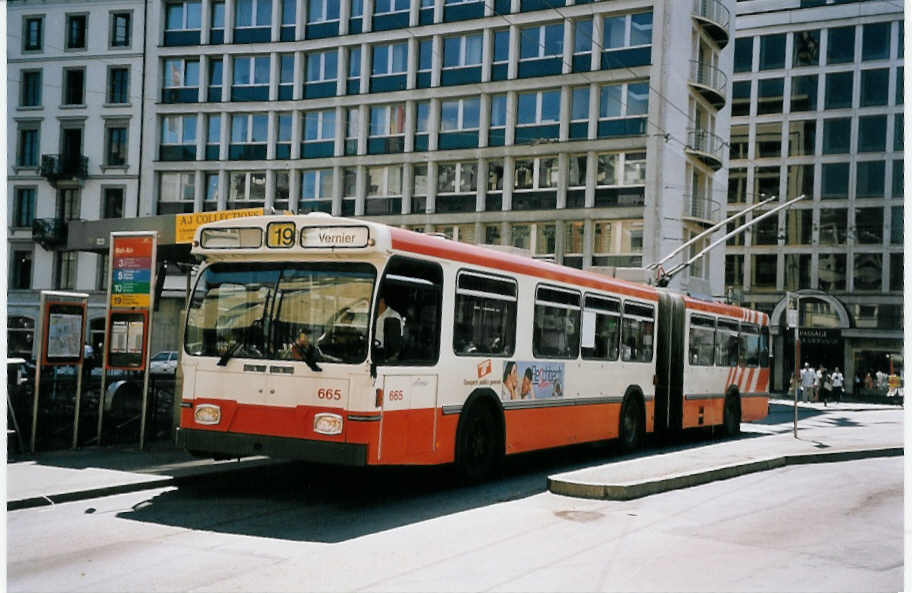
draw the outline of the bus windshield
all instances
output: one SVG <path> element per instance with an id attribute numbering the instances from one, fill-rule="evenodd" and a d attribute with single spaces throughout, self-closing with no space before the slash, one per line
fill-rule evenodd
<path id="1" fill-rule="evenodd" d="M 192 356 L 220 356 L 222 364 L 232 357 L 278 360 L 303 360 L 296 345 L 306 344 L 314 361 L 362 363 L 367 355 L 370 302 L 376 275 L 375 267 L 366 263 L 214 263 L 200 275 L 189 306 L 185 336 L 185 351 Z"/>

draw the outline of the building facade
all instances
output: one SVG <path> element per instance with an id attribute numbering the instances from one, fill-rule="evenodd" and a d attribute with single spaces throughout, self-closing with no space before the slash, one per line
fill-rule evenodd
<path id="1" fill-rule="evenodd" d="M 891 361 L 901 360 L 903 316 L 903 15 L 901 3 L 886 1 L 842 2 L 831 0 L 752 0 L 738 2 L 733 81 L 728 206 L 731 213 L 773 195 L 781 201 L 804 194 L 807 198 L 788 210 L 758 223 L 750 232 L 728 241 L 725 259 L 725 289 L 744 303 L 771 314 L 775 327 L 773 387 L 785 388 L 794 357 L 794 335 L 785 329 L 785 292 L 801 295 L 801 361 L 844 369 L 850 392 L 855 374 L 887 370 Z"/>
<path id="2" fill-rule="evenodd" d="M 579 268 L 639 267 L 653 262 L 720 219 L 725 210 L 735 0 L 224 0 L 152 0 L 133 29 L 147 34 L 145 66 L 131 65 L 131 84 L 143 80 L 146 108 L 130 114 L 130 126 L 141 116 L 141 134 L 130 128 L 124 212 L 142 218 L 253 207 L 369 218 L 425 232 L 441 232 L 458 241 L 519 247 L 536 256 Z M 672 288 L 693 294 L 722 295 L 724 254 L 718 248 L 673 279 Z M 104 282 L 98 255 L 63 251 L 59 257 L 77 258 L 80 268 L 74 288 L 89 289 Z M 82 189 L 81 217 L 100 217 L 101 193 L 88 189 L 105 156 L 88 152 L 89 168 Z M 56 285 L 49 266 L 33 262 L 31 289 Z M 60 134 L 43 112 L 41 151 Z M 11 31 L 22 26 L 31 9 L 27 0 L 9 17 Z M 105 122 L 107 103 L 85 109 L 84 120 Z M 45 184 L 34 168 L 13 173 Z M 84 3 L 61 3 L 61 19 Z M 37 216 L 61 219 L 49 204 Z M 59 254 L 34 247 L 44 260 Z M 99 14 L 113 8 L 98 3 Z"/>
<path id="3" fill-rule="evenodd" d="M 97 340 L 103 335 L 105 259 L 97 254 L 66 250 L 68 221 L 83 219 L 112 219 L 137 215 L 140 162 L 144 23 L 143 2 L 134 0 L 65 2 L 24 0 L 7 3 L 8 107 L 8 239 L 9 267 L 8 318 L 10 355 L 32 355 L 35 324 L 38 319 L 38 292 L 42 289 L 76 290 L 90 293 L 89 316 Z"/>

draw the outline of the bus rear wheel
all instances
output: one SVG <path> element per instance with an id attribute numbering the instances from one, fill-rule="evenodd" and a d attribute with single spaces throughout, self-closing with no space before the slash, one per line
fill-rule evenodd
<path id="1" fill-rule="evenodd" d="M 644 422 L 644 415 L 642 407 L 635 398 L 631 397 L 624 401 L 621 412 L 619 430 L 619 442 L 621 451 L 625 453 L 634 451 L 641 446 L 645 431 Z"/>
<path id="2" fill-rule="evenodd" d="M 736 436 L 740 433 L 741 415 L 740 402 L 738 396 L 734 394 L 730 394 L 725 400 L 723 416 L 723 428 L 726 436 Z"/>
<path id="3" fill-rule="evenodd" d="M 503 447 L 498 435 L 497 427 L 491 413 L 483 407 L 473 406 L 465 419 L 460 431 L 457 446 L 456 462 L 459 473 L 463 480 L 471 483 L 481 481 L 491 476 L 500 464 L 503 456 Z"/>

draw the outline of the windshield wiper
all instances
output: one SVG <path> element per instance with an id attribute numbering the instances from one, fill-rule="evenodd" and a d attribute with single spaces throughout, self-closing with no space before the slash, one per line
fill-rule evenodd
<path id="1" fill-rule="evenodd" d="M 239 340 L 230 346 L 223 355 L 222 355 L 217 363 L 218 366 L 226 366 L 228 361 L 232 358 L 235 353 L 240 347 L 242 342 Z"/>

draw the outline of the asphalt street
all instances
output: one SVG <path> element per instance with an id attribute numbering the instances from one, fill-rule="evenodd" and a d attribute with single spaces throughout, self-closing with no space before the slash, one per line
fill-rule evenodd
<path id="1" fill-rule="evenodd" d="M 900 591 L 903 586 L 903 461 L 900 457 L 793 466 L 627 501 L 584 500 L 547 493 L 546 476 L 591 465 L 615 454 L 608 448 L 578 447 L 512 459 L 503 477 L 475 487 L 458 486 L 444 468 L 353 470 L 296 464 L 262 468 L 178 488 L 172 487 L 10 512 L 8 516 L 8 591 L 549 591 Z M 896 421 L 899 411 L 828 414 L 834 430 L 855 430 L 866 422 Z M 694 439 L 674 447 L 701 447 L 704 443 Z"/>

